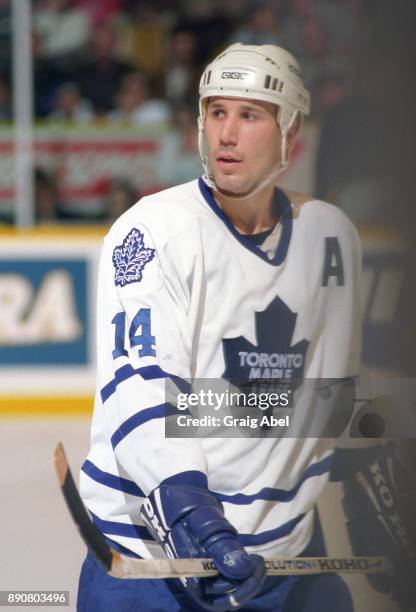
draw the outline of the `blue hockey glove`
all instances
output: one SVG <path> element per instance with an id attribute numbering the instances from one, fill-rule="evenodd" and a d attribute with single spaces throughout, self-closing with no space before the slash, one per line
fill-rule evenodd
<path id="1" fill-rule="evenodd" d="M 357 556 L 383 555 L 389 558 L 393 564 L 394 572 L 392 576 L 385 576 L 378 574 L 367 575 L 370 582 L 377 591 L 391 594 L 403 610 L 411 610 L 415 603 L 416 595 L 415 581 L 416 573 L 416 553 L 413 529 L 416 504 L 414 494 L 411 490 L 404 470 L 394 455 L 395 447 L 392 442 L 385 445 L 354 449 L 336 449 L 331 479 L 344 481 L 344 495 L 343 504 L 347 520 L 347 526 L 353 551 Z"/>
<path id="2" fill-rule="evenodd" d="M 222 506 L 208 490 L 193 486 L 179 486 L 161 485 L 146 498 L 140 510 L 141 517 L 155 538 L 161 545 L 169 558 L 212 558 L 219 571 L 219 577 L 203 578 L 191 577 L 182 580 L 188 594 L 203 609 L 219 612 L 237 609 L 257 595 L 264 581 L 266 574 L 263 558 L 257 555 L 249 555 L 241 544 L 235 529 L 224 516 Z"/>

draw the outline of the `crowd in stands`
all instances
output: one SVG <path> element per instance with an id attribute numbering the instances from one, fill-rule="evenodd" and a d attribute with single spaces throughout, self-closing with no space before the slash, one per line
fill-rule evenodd
<path id="1" fill-rule="evenodd" d="M 188 2 L 176 0 L 33 0 L 33 51 L 35 92 L 35 116 L 43 119 L 91 120 L 95 118 L 128 121 L 135 123 L 170 120 L 169 106 L 195 103 L 198 79 L 203 64 L 228 44 L 239 41 L 248 44 L 279 44 L 291 50 L 302 64 L 307 85 L 319 97 L 313 96 L 319 109 L 320 82 L 323 75 L 336 81 L 353 79 L 358 56 L 371 29 L 367 0 L 234 0 L 195 0 Z M 8 88 L 7 68 L 4 64 L 7 53 L 3 53 L 2 86 Z M 0 40 L 2 36 L 2 12 L 7 4 L 0 0 Z"/>
<path id="2" fill-rule="evenodd" d="M 364 114 L 372 103 L 363 84 L 368 79 L 378 87 L 383 83 L 383 71 L 389 62 L 377 55 L 377 36 L 389 19 L 388 8 L 389 0 L 222 0 L 38 0 L 33 0 L 33 27 L 34 115 L 40 123 L 139 126 L 164 123 L 172 128 L 173 136 L 167 140 L 167 155 L 174 150 L 183 152 L 182 176 L 174 172 L 169 178 L 172 182 L 194 178 L 197 166 L 196 139 L 197 86 L 201 70 L 208 60 L 230 43 L 238 41 L 249 44 L 278 44 L 293 52 L 303 67 L 305 81 L 312 94 L 313 114 L 323 122 L 325 139 L 323 156 L 319 163 L 317 189 L 321 197 L 331 198 L 338 171 L 331 148 L 334 138 L 332 127 L 341 117 L 344 127 L 346 117 L 363 102 Z M 10 9 L 8 0 L 0 0 L 0 122 L 13 119 L 10 90 Z M 383 52 L 392 48 L 383 41 Z"/>

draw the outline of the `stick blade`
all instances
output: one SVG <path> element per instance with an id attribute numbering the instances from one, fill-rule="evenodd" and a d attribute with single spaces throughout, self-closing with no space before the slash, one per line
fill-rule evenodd
<path id="1" fill-rule="evenodd" d="M 62 442 L 59 442 L 56 447 L 54 455 L 54 459 L 55 469 L 58 481 L 61 487 L 63 486 L 69 469 L 69 466 L 65 452 Z"/>
<path id="2" fill-rule="evenodd" d="M 68 508 L 73 519 L 80 532 L 82 538 L 89 549 L 90 549 L 108 572 L 111 568 L 113 559 L 113 554 L 104 537 L 92 521 L 82 501 L 72 475 L 63 445 L 60 441 L 56 447 L 54 456 L 55 462 L 55 469 L 62 493 Z"/>

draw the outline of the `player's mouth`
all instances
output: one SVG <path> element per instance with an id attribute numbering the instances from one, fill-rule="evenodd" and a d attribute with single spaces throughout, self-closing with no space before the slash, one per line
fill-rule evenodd
<path id="1" fill-rule="evenodd" d="M 231 169 L 236 167 L 243 162 L 239 157 L 231 153 L 224 152 L 216 154 L 216 161 L 219 167 L 223 169 Z"/>

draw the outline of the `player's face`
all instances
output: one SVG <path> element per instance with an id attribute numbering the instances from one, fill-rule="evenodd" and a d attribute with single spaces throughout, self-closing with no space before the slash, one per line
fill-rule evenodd
<path id="1" fill-rule="evenodd" d="M 205 134 L 208 150 L 208 161 L 218 190 L 225 194 L 243 195 L 252 191 L 275 169 L 280 160 L 281 136 L 280 129 L 276 121 L 277 107 L 269 102 L 255 101 L 239 98 L 229 98 L 213 97 L 208 101 L 205 123 Z"/>

